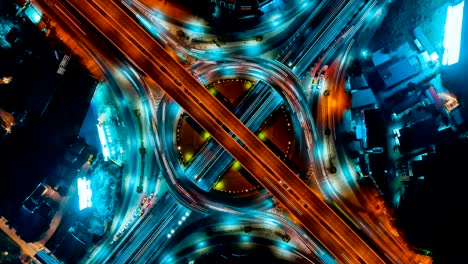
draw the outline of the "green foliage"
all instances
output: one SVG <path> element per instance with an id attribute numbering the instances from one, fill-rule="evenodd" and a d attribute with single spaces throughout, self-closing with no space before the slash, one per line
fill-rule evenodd
<path id="1" fill-rule="evenodd" d="M 436 48 L 438 47 L 438 41 L 433 38 L 443 39 L 443 27 L 445 23 L 445 15 L 444 11 L 447 4 L 447 0 L 434 0 L 430 1 L 424 0 L 394 0 L 389 7 L 389 12 L 374 36 L 372 41 L 373 45 L 372 50 L 383 48 L 388 51 L 393 51 L 402 44 L 407 41 L 411 42 L 414 38 L 412 34 L 412 30 L 419 25 L 428 36 L 429 40 L 435 44 Z M 436 29 L 433 33 L 431 29 Z"/>
<path id="2" fill-rule="evenodd" d="M 115 213 L 117 200 L 115 195 L 117 186 L 116 185 L 116 180 L 119 176 L 120 172 L 119 168 L 111 162 L 107 162 L 97 161 L 90 171 L 91 183 L 93 194 L 93 217 L 90 221 L 90 226 L 93 233 L 99 234 L 105 231 L 105 225 L 112 220 Z"/>

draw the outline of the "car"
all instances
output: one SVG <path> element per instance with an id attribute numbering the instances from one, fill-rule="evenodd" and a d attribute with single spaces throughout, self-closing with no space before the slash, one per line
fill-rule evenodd
<path id="1" fill-rule="evenodd" d="M 321 70 L 320 73 L 323 74 L 326 72 L 329 67 L 328 65 L 324 65 Z"/>
<path id="2" fill-rule="evenodd" d="M 316 77 L 314 77 L 312 83 L 312 85 L 316 85 L 318 80 Z"/>
<path id="3" fill-rule="evenodd" d="M 286 184 L 281 180 L 279 180 L 279 182 L 282 186 L 284 188 L 287 190 L 289 190 L 289 186 Z"/>

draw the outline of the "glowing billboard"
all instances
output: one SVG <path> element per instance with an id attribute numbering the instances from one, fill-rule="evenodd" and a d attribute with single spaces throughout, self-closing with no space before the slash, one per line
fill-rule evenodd
<path id="1" fill-rule="evenodd" d="M 86 177 L 82 177 L 84 178 L 78 178 L 77 180 L 77 184 L 79 200 L 79 210 L 82 210 L 89 207 L 92 207 L 92 203 L 91 201 L 92 195 L 92 191 L 90 185 L 90 180 L 87 180 Z"/>
<path id="2" fill-rule="evenodd" d="M 102 149 L 102 153 L 105 161 L 107 161 L 108 160 L 110 156 L 110 152 L 107 143 L 107 141 L 105 133 L 101 123 L 99 123 L 98 125 L 97 123 L 98 134 L 100 141 Z"/>
<path id="3" fill-rule="evenodd" d="M 28 18 L 35 24 L 37 24 L 41 21 L 42 17 L 42 15 L 41 11 L 35 8 L 34 6 L 30 5 L 25 9 L 25 13 Z"/>
<path id="4" fill-rule="evenodd" d="M 464 0 L 462 2 L 454 6 L 449 6 L 447 10 L 447 15 L 445 27 L 444 44 L 444 51 L 442 63 L 444 65 L 450 65 L 458 63 L 460 51 L 461 37 L 463 17 Z"/>

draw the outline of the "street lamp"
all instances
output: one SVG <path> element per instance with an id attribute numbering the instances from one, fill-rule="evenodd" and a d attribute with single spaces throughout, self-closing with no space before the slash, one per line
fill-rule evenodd
<path id="1" fill-rule="evenodd" d="M 4 77 L 0 79 L 0 84 L 7 84 L 11 82 L 13 78 L 14 77 L 8 76 L 4 76 Z"/>
<path id="2" fill-rule="evenodd" d="M 361 54 L 365 59 L 368 55 L 368 51 L 366 50 L 362 50 L 361 53 Z"/>

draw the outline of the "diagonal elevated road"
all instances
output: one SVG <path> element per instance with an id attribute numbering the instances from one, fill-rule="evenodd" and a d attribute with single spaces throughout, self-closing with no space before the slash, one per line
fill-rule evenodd
<path id="1" fill-rule="evenodd" d="M 333 251 L 336 258 L 348 262 L 358 263 L 370 257 L 372 263 L 382 263 L 380 257 L 343 222 L 320 198 L 316 197 L 300 179 L 249 130 L 202 85 L 170 56 L 143 30 L 115 5 L 115 10 L 107 5 L 94 6 L 88 3 L 76 3 L 70 1 L 85 17 L 93 18 L 110 16 L 112 20 L 98 19 L 88 19 L 112 42 L 145 73 L 154 78 L 157 83 L 167 83 L 167 80 L 158 80 L 168 76 L 172 80 L 166 85 L 162 85 L 163 89 L 212 135 L 233 156 L 269 190 L 293 212 L 299 219 L 308 218 L 306 226 L 310 229 L 321 229 L 311 232 L 316 236 L 323 236 L 319 241 L 329 240 L 327 247 L 331 246 L 341 248 Z M 345 241 L 331 226 L 335 226 L 340 223 L 344 233 L 352 232 L 355 236 L 353 243 Z M 290 179 L 282 178 L 284 183 L 290 183 L 292 178 L 296 183 L 291 184 L 290 190 L 286 191 L 284 186 L 279 183 L 279 175 L 284 176 L 288 175 Z M 362 241 L 363 250 L 357 254 L 351 249 L 356 240 Z M 229 128 L 248 148 L 243 148 L 229 135 Z M 327 224 L 318 213 L 328 215 L 327 219 L 334 218 L 334 223 Z M 270 154 L 269 161 L 260 161 L 262 155 Z M 307 208 L 320 207 L 315 210 L 303 209 L 304 204 Z M 293 190 L 304 193 L 304 195 L 295 195 Z M 303 201 L 298 197 L 306 197 L 311 196 Z M 143 53 L 136 56 L 137 50 Z M 116 26 L 124 23 L 125 27 Z M 257 175 L 264 175 L 263 180 Z M 122 48 L 130 44 L 130 47 Z M 272 173 L 276 170 L 278 174 Z M 294 184 L 299 186 L 293 188 Z M 132 23 L 136 28 L 131 27 Z"/>
<path id="2" fill-rule="evenodd" d="M 167 93 L 199 123 L 267 189 L 292 212 L 309 232 L 315 236 L 334 256 L 338 260 L 347 263 L 383 263 L 382 258 L 336 215 L 331 208 L 318 197 L 275 155 L 201 84 L 176 61 L 148 34 L 123 11 L 120 6 L 113 2 L 108 3 L 75 1 L 68 1 L 70 5 L 92 24 L 110 41 L 134 64 L 163 87 Z M 230 131 L 243 142 L 245 148 L 239 144 L 231 137 Z"/>
<path id="3" fill-rule="evenodd" d="M 196 155 L 191 163 L 187 167 L 185 173 L 187 177 L 195 177 L 197 186 L 206 191 L 210 190 L 217 179 L 233 160 L 233 159 L 216 141 L 210 140 Z M 257 131 L 270 114 L 280 106 L 283 102 L 282 97 L 264 82 L 259 82 L 252 88 L 253 90 L 234 112 L 247 127 L 252 131 Z"/>
<path id="4" fill-rule="evenodd" d="M 379 254 L 372 248 L 338 217 L 330 207 L 318 197 L 274 154 L 203 86 L 163 49 L 160 45 L 123 11 L 121 6 L 113 2 L 102 3 L 73 0 L 65 4 L 58 2 L 55 3 L 77 11 L 99 31 L 128 59 L 138 68 L 156 81 L 190 115 L 207 131 L 235 158 L 296 217 L 298 221 L 330 251 L 338 261 L 345 263 L 385 263 L 385 254 Z M 411 259 L 407 256 L 402 255 L 401 263 L 412 263 Z M 240 145 L 228 132 L 231 132 L 242 141 Z"/>

